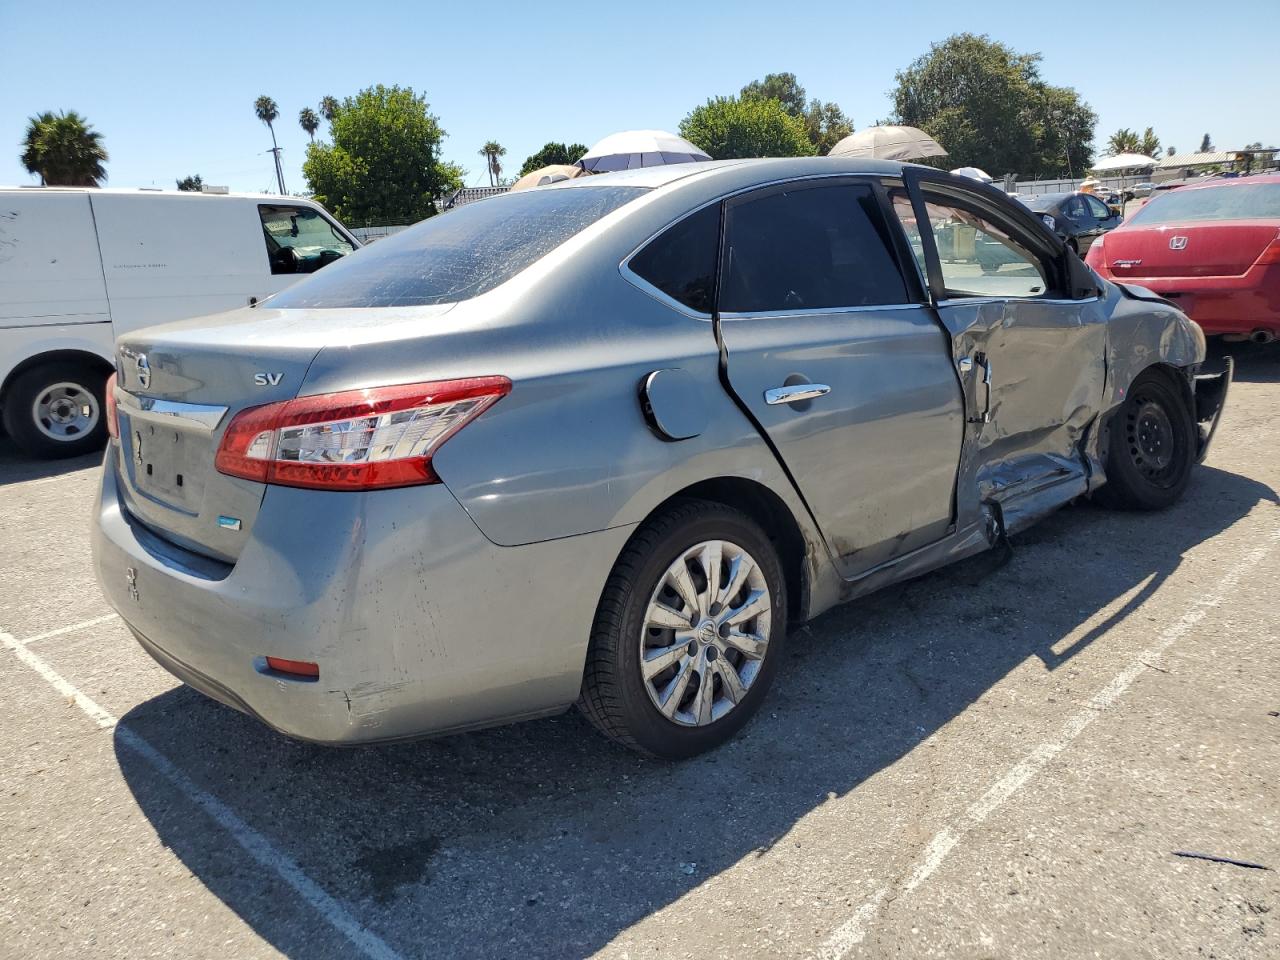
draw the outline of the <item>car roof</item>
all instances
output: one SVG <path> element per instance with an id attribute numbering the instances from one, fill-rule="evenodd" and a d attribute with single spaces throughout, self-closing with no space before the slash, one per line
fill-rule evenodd
<path id="1" fill-rule="evenodd" d="M 190 191 L 143 187 L 132 188 L 70 187 L 32 185 L 0 186 L 0 192 L 10 192 L 37 195 L 46 194 L 89 193 L 96 195 L 121 195 L 178 198 L 199 197 L 217 199 L 249 199 L 267 203 L 316 205 L 316 201 L 309 198 L 265 193 L 241 193 L 237 192 L 221 193 Z"/>
<path id="2" fill-rule="evenodd" d="M 1223 187 L 1263 183 L 1280 184 L 1280 174 L 1261 174 L 1239 177 L 1215 177 L 1207 182 L 1190 184 L 1180 188 L 1182 191 L 1202 189 L 1212 187 Z"/>
<path id="3" fill-rule="evenodd" d="M 581 177 L 548 185 L 538 189 L 589 189 L 593 187 L 616 185 L 656 189 L 679 182 L 695 179 L 707 181 L 730 175 L 736 177 L 748 172 L 756 172 L 761 180 L 781 179 L 811 175 L 837 173 L 883 175 L 900 175 L 905 165 L 898 162 L 859 158 L 829 157 L 814 157 L 739 159 L 673 164 L 640 168 Z"/>

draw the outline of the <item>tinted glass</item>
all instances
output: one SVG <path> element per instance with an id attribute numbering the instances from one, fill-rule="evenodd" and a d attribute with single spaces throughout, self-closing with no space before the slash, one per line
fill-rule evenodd
<path id="1" fill-rule="evenodd" d="M 568 189 L 535 189 L 475 202 L 430 219 L 361 250 L 270 299 L 270 306 L 285 308 L 341 308 L 427 305 L 466 300 L 499 286 L 608 213 L 646 192 L 644 187 L 594 186 Z"/>
<path id="2" fill-rule="evenodd" d="M 725 312 L 790 311 L 901 303 L 908 301 L 905 283 L 892 253 L 889 237 L 870 187 L 859 185 L 836 185 L 789 190 L 730 206 L 726 226 L 726 270 L 719 308 Z"/>
<path id="3" fill-rule="evenodd" d="M 1280 219 L 1280 183 L 1260 183 L 1254 184 L 1188 188 L 1171 191 L 1154 198 L 1133 216 L 1128 222 L 1148 225 L 1234 219 Z"/>
<path id="4" fill-rule="evenodd" d="M 720 204 L 713 204 L 685 218 L 657 237 L 631 259 L 630 270 L 669 296 L 695 311 L 708 314 L 712 313 L 720 221 Z"/>

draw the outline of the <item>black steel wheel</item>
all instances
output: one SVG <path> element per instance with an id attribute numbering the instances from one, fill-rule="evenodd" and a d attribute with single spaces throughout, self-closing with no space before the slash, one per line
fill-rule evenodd
<path id="1" fill-rule="evenodd" d="M 1109 445 L 1106 464 L 1108 482 L 1099 492 L 1099 499 L 1108 505 L 1130 509 L 1154 510 L 1168 507 L 1180 498 L 1188 485 L 1196 451 L 1195 423 L 1189 404 L 1182 391 L 1163 373 L 1151 372 L 1140 375 L 1131 386 L 1128 397 L 1112 417 L 1109 427 Z"/>

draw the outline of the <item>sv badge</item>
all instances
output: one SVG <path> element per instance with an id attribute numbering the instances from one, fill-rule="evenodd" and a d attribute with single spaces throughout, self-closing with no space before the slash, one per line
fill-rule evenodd
<path id="1" fill-rule="evenodd" d="M 257 372 L 253 377 L 255 385 L 261 386 L 265 386 L 269 385 L 273 386 L 277 385 L 282 381 L 284 374 L 281 372 Z"/>

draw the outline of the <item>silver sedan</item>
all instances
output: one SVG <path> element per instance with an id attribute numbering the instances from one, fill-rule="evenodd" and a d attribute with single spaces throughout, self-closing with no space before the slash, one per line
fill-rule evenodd
<path id="1" fill-rule="evenodd" d="M 1201 376 L 1205 337 L 1176 307 L 1141 289 L 1101 281 L 1023 206 L 972 180 L 895 163 L 820 158 L 687 164 L 591 177 L 475 203 L 373 244 L 252 309 L 140 331 L 119 340 L 93 553 L 102 588 L 149 654 L 186 683 L 293 736 L 325 743 L 384 742 L 552 714 L 576 704 L 605 735 L 652 756 L 683 758 L 721 743 L 750 720 L 780 666 L 788 630 L 838 603 L 988 549 L 1072 499 L 1092 495 L 1118 507 L 1159 509 L 1182 495 L 1219 415 L 1230 375 Z M 994 243 L 1004 251 L 994 271 L 978 260 Z"/>

